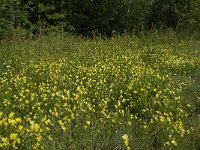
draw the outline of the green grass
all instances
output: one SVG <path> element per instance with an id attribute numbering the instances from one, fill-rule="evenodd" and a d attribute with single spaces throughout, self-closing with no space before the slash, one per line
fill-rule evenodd
<path id="1" fill-rule="evenodd" d="M 198 116 L 200 113 L 200 49 L 200 40 L 196 38 L 192 38 L 182 37 L 172 32 L 166 33 L 155 33 L 138 37 L 125 35 L 108 39 L 85 39 L 69 35 L 56 35 L 40 37 L 36 40 L 15 38 L 10 41 L 5 40 L 1 41 L 0 52 L 0 149 L 72 149 L 95 149 L 99 150 L 130 149 L 140 150 L 167 149 L 199 149 L 200 118 Z"/>

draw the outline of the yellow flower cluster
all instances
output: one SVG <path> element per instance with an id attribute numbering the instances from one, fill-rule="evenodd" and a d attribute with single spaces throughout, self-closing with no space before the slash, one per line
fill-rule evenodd
<path id="1" fill-rule="evenodd" d="M 158 126 L 163 130 L 159 130 L 164 138 L 163 145 L 177 145 L 176 138 L 182 137 L 187 133 L 184 124 L 184 119 L 188 115 L 184 106 L 183 99 L 180 95 L 182 89 L 186 82 L 181 81 L 173 82 L 171 76 L 179 69 L 180 72 L 194 69 L 198 63 L 200 65 L 200 60 L 196 58 L 190 60 L 183 57 L 177 57 L 172 54 L 165 53 L 165 49 L 161 47 L 151 47 L 161 49 L 163 53 L 156 54 L 152 51 L 135 53 L 131 52 L 108 52 L 104 59 L 100 59 L 94 64 L 89 63 L 94 59 L 98 59 L 98 56 L 94 57 L 90 56 L 84 65 L 75 59 L 60 58 L 56 60 L 43 59 L 36 61 L 31 61 L 25 62 L 18 59 L 9 61 L 4 65 L 8 67 L 0 75 L 0 135 L 0 149 L 18 149 L 26 147 L 26 143 L 31 144 L 33 149 L 41 149 L 45 140 L 53 141 L 56 135 L 68 134 L 71 135 L 71 131 L 78 129 L 80 132 L 94 128 L 99 125 L 122 126 L 131 126 L 134 124 L 139 124 L 143 127 L 144 133 L 148 133 L 153 126 Z M 122 137 L 128 150 L 130 149 L 129 138 L 127 134 Z"/>
<path id="2" fill-rule="evenodd" d="M 130 150 L 129 142 L 129 138 L 127 134 L 124 134 L 122 137 L 124 141 L 125 145 L 127 149 L 128 150 Z"/>

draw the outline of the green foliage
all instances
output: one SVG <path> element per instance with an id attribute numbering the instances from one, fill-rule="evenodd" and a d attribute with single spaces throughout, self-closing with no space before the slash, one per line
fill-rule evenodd
<path id="1" fill-rule="evenodd" d="M 126 20 L 127 27 L 127 31 L 131 33 L 136 31 L 139 32 L 143 30 L 147 29 L 148 22 L 148 18 L 150 14 L 151 6 L 151 5 L 150 1 L 144 0 L 129 0 L 128 2 L 126 1 L 127 12 L 127 16 L 125 22 Z"/>
<path id="2" fill-rule="evenodd" d="M 25 7 L 23 5 L 20 0 L 9 0 L 7 1 L 3 0 L 0 4 L 0 38 L 1 38 L 6 35 L 10 33 L 11 32 L 13 28 L 21 27 L 25 27 L 28 22 L 29 22 L 27 16 L 25 9 Z"/>
<path id="3" fill-rule="evenodd" d="M 52 29 L 59 28 L 64 31 L 79 34 L 86 36 L 101 35 L 110 37 L 114 34 L 135 33 L 152 29 L 166 29 L 170 28 L 184 30 L 189 30 L 193 31 L 199 29 L 200 20 L 199 13 L 199 0 L 155 0 L 157 1 L 149 0 L 74 0 L 50 0 L 45 1 L 41 0 L 27 0 L 29 1 L 21 0 L 2 0 L 0 6 L 0 38 L 2 38 L 9 33 L 12 28 L 21 27 L 35 34 L 47 34 Z"/>
<path id="4" fill-rule="evenodd" d="M 198 0 L 190 0 L 190 4 L 186 7 L 185 6 L 186 13 L 178 12 L 180 15 L 180 25 L 179 23 L 180 29 L 186 29 L 190 31 L 192 31 L 196 30 L 196 31 L 200 30 L 200 16 L 199 18 L 200 10 L 200 1 Z"/>

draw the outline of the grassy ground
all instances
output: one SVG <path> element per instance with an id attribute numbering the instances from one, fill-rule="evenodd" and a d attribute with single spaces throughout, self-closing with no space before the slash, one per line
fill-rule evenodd
<path id="1" fill-rule="evenodd" d="M 140 37 L 126 36 L 115 37 L 111 39 L 83 39 L 69 35 L 41 37 L 36 40 L 24 40 L 19 37 L 9 41 L 5 40 L 1 42 L 0 51 L 0 149 L 94 149 L 109 150 L 133 149 L 137 150 L 170 149 L 200 149 L 199 138 L 200 140 L 200 86 L 200 40 L 193 38 L 186 38 L 178 37 L 173 31 L 165 34 L 154 33 L 150 35 L 141 35 Z"/>

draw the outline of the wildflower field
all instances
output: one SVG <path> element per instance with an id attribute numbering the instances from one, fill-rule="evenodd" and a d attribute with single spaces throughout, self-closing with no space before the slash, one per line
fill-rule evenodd
<path id="1" fill-rule="evenodd" d="M 18 149 L 27 150 L 31 149 L 74 150 L 129 150 L 196 149 L 200 149 L 200 120 L 198 116 L 200 113 L 200 40 L 194 39 L 190 39 L 180 40 L 174 35 L 149 36 L 138 37 L 128 36 L 115 37 L 111 39 L 99 39 L 87 40 L 71 36 L 56 36 L 42 37 L 37 40 L 24 40 L 2 41 L 0 48 L 0 149 Z"/>

